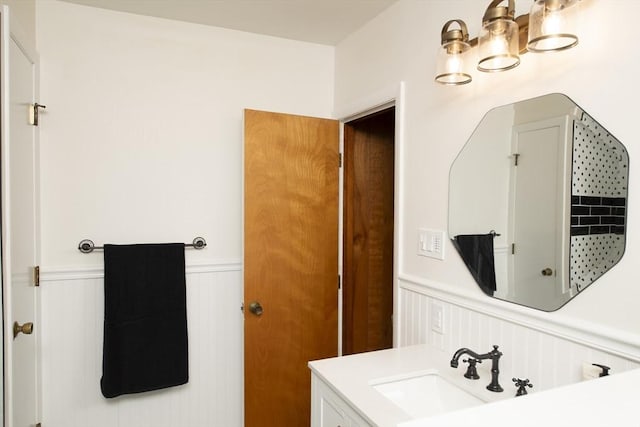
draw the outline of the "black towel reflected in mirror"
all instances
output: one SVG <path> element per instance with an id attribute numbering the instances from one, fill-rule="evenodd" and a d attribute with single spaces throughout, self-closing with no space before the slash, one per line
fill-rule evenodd
<path id="1" fill-rule="evenodd" d="M 464 262 L 481 288 L 487 295 L 492 296 L 496 290 L 496 279 L 494 259 L 494 233 L 489 234 L 467 235 L 459 235 L 455 236 L 453 241 Z"/>

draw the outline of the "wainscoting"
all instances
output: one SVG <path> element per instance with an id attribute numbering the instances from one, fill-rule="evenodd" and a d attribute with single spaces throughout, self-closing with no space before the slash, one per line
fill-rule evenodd
<path id="1" fill-rule="evenodd" d="M 172 427 L 221 426 L 240 427 L 242 423 L 243 375 L 242 370 L 243 320 L 240 308 L 242 300 L 242 270 L 240 261 L 233 260 L 207 265 L 187 265 L 187 285 L 190 379 L 187 385 L 160 391 L 107 399 L 101 395 L 99 383 L 101 376 L 104 301 L 103 286 L 103 271 L 98 269 L 43 270 L 41 279 L 42 395 L 42 424 L 48 427 Z"/>
<path id="2" fill-rule="evenodd" d="M 486 301 L 462 296 L 446 290 L 444 286 L 405 276 L 400 278 L 399 301 L 399 345 L 428 344 L 442 353 L 442 357 L 449 359 L 458 348 L 466 347 L 480 353 L 488 352 L 494 344 L 499 345 L 503 355 L 500 362 L 500 382 L 506 392 L 516 392 L 511 379 L 515 377 L 530 379 L 534 392 L 581 381 L 583 362 L 604 364 L 611 367 L 612 374 L 640 367 L 640 345 L 622 337 L 617 337 L 609 331 L 600 331 L 590 325 L 570 325 L 555 316 L 500 302 L 496 302 L 482 295 Z M 434 332 L 432 314 L 435 309 L 441 309 L 443 314 L 443 333 Z M 482 381 L 490 381 L 490 363 L 486 362 L 477 366 Z M 466 364 L 461 363 L 458 369 L 463 376 Z"/>
<path id="3" fill-rule="evenodd" d="M 102 359 L 103 273 L 101 269 L 43 270 L 41 279 L 42 393 L 42 423 L 48 427 L 150 427 L 242 426 L 243 374 L 242 362 L 243 322 L 240 307 L 242 299 L 242 274 L 240 261 L 222 262 L 209 265 L 187 266 L 187 281 L 190 372 L 188 385 L 156 392 L 126 396 L 108 400 L 101 395 L 99 386 Z M 461 346 L 480 352 L 488 351 L 496 343 L 504 354 L 501 360 L 501 384 L 508 392 L 513 391 L 511 377 L 529 378 L 534 385 L 533 392 L 580 381 L 582 362 L 606 364 L 614 373 L 640 367 L 640 345 L 632 339 L 586 325 L 571 325 L 564 319 L 533 311 L 510 304 L 496 303 L 482 295 L 477 299 L 446 290 L 445 286 L 402 275 L 399 282 L 399 307 L 398 342 L 400 346 L 427 343 L 448 359 Z M 443 333 L 433 332 L 431 314 L 438 305 L 443 311 Z M 482 380 L 490 378 L 488 362 L 477 366 Z"/>

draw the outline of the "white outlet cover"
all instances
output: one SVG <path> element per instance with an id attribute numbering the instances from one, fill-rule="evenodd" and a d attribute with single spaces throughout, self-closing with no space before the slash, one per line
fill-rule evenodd
<path id="1" fill-rule="evenodd" d="M 443 305 L 439 304 L 433 301 L 430 308 L 431 318 L 431 330 L 435 332 L 440 334 L 444 334 L 445 328 L 445 316 L 444 309 Z"/>

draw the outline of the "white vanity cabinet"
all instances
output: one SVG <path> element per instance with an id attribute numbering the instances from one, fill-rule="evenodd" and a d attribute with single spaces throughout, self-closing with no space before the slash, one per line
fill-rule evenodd
<path id="1" fill-rule="evenodd" d="M 311 427 L 373 427 L 352 409 L 350 405 L 339 396 L 321 379 L 316 374 L 312 374 L 311 395 Z"/>

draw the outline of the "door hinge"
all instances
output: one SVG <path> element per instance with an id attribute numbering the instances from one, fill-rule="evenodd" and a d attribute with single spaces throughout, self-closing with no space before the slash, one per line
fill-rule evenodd
<path id="1" fill-rule="evenodd" d="M 34 269 L 34 285 L 35 287 L 39 287 L 40 285 L 40 268 L 39 266 L 35 266 Z"/>
<path id="2" fill-rule="evenodd" d="M 343 164 L 343 154 L 341 153 L 339 153 L 339 168 L 341 168 Z"/>
<path id="3" fill-rule="evenodd" d="M 515 254 L 515 243 L 512 243 L 511 248 L 511 254 Z"/>
<path id="4" fill-rule="evenodd" d="M 342 289 L 341 288 L 341 275 L 338 275 L 338 290 Z"/>
<path id="5" fill-rule="evenodd" d="M 33 125 L 34 126 L 38 126 L 39 124 L 39 110 L 40 108 L 44 109 L 47 107 L 44 105 L 42 105 L 38 103 L 34 103 L 29 106 L 29 123 Z"/>
<path id="6" fill-rule="evenodd" d="M 518 166 L 518 162 L 520 154 L 515 153 L 514 155 L 513 153 L 514 161 L 514 165 L 517 166 Z"/>

